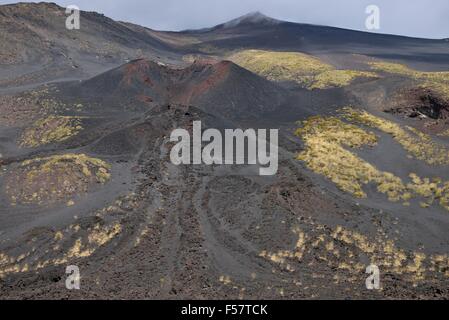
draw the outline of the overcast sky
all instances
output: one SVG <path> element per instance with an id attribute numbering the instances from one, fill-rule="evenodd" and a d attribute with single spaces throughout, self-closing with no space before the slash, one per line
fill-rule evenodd
<path id="1" fill-rule="evenodd" d="M 178 30 L 208 27 L 221 23 L 253 11 L 259 11 L 274 18 L 290 21 L 335 26 L 360 30 L 365 30 L 365 22 L 367 15 L 364 9 L 369 5 L 374 4 L 380 8 L 380 28 L 377 32 L 429 38 L 449 38 L 449 0 L 323 0 L 55 0 L 60 6 L 77 5 L 82 10 L 97 11 L 117 20 L 128 21 L 159 30 Z M 18 1 L 0 0 L 0 4 L 13 3 Z"/>

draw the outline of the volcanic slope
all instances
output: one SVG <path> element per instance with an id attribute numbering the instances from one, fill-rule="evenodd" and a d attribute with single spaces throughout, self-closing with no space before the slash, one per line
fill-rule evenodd
<path id="1" fill-rule="evenodd" d="M 190 30 L 174 34 L 170 32 L 169 36 L 185 41 L 189 39 L 195 39 L 190 46 L 206 54 L 212 54 L 221 56 L 245 49 L 254 49 L 302 52 L 322 56 L 336 63 L 341 64 L 346 68 L 352 68 L 353 64 L 350 59 L 343 62 L 340 57 L 349 55 L 360 54 L 383 59 L 388 59 L 405 62 L 417 67 L 429 67 L 436 70 L 445 68 L 449 62 L 448 52 L 449 48 L 447 41 L 436 39 L 425 39 L 383 34 L 370 33 L 326 26 L 287 22 L 273 19 L 258 12 L 254 12 L 215 27 L 198 30 Z"/>
<path id="2" fill-rule="evenodd" d="M 201 98 L 223 89 L 233 73 L 240 75 L 236 88 L 245 88 L 245 83 L 270 86 L 278 94 L 288 91 L 228 62 L 196 63 L 185 69 L 174 69 L 146 60 L 137 60 L 87 81 L 48 85 L 14 97 L 32 105 L 43 102 L 42 108 L 30 109 L 29 117 L 17 120 L 15 111 L 6 120 L 1 142 L 2 154 L 1 196 L 0 275 L 1 295 L 5 297 L 36 298 L 94 298 L 336 298 L 447 297 L 447 238 L 442 231 L 447 225 L 447 212 L 433 212 L 431 222 L 417 211 L 380 209 L 387 201 L 359 201 L 334 189 L 311 173 L 296 158 L 301 144 L 283 130 L 280 137 L 279 172 L 275 177 L 259 177 L 255 166 L 174 166 L 170 160 L 170 134 L 175 127 L 190 130 L 193 120 L 202 120 L 204 129 L 239 127 L 238 121 L 224 116 L 235 109 L 216 110 L 206 103 L 200 108 L 177 105 L 172 101 L 202 102 Z M 66 264 L 77 264 L 83 271 L 83 291 L 67 293 L 62 275 Z M 382 279 L 386 290 L 366 292 L 365 286 L 365 266 L 370 262 L 378 265 L 386 272 Z M 245 119 L 254 114 L 251 103 L 237 105 Z M 260 117 L 266 118 L 273 109 L 261 109 Z M 227 94 L 244 95 L 245 91 L 237 90 Z M 136 99 L 143 94 L 155 100 Z M 54 131 L 62 126 L 73 130 Z M 159 106 L 158 100 L 168 103 Z"/>
<path id="3" fill-rule="evenodd" d="M 76 82 L 62 86 L 60 90 L 65 95 L 84 98 L 88 101 L 100 98 L 103 104 L 115 105 L 120 102 L 149 107 L 155 105 L 173 104 L 194 105 L 209 113 L 231 120 L 255 119 L 284 110 L 292 110 L 299 106 L 306 98 L 300 94 L 291 92 L 274 83 L 266 80 L 228 61 L 197 61 L 185 68 L 175 68 L 145 59 L 139 59 L 80 83 Z"/>
<path id="4" fill-rule="evenodd" d="M 174 32 L 157 31 L 130 23 L 116 21 L 94 12 L 81 11 L 81 28 L 77 30 L 66 30 L 65 25 L 67 15 L 64 8 L 52 3 L 41 2 L 37 4 L 23 3 L 0 6 L 0 38 L 2 45 L 0 49 L 0 87 L 13 87 L 66 79 L 85 79 L 120 65 L 129 60 L 143 57 L 177 65 L 185 65 L 182 57 L 186 55 L 215 55 L 223 58 L 242 50 L 251 49 L 302 52 L 321 57 L 338 67 L 349 69 L 354 68 L 353 53 L 408 63 L 413 67 L 439 70 L 449 63 L 448 52 L 448 42 L 444 40 L 431 40 L 370 33 L 323 26 L 286 22 L 273 19 L 258 13 L 249 14 L 212 28 Z"/>
<path id="5" fill-rule="evenodd" d="M 0 248 L 0 297 L 17 298 L 242 298 L 318 298 L 447 297 L 447 281 L 444 275 L 448 261 L 444 253 L 425 254 L 412 243 L 396 237 L 397 233 L 413 234 L 419 226 L 399 225 L 396 216 L 384 211 L 380 217 L 379 212 L 325 192 L 303 173 L 293 154 L 280 146 L 280 169 L 277 177 L 259 177 L 251 166 L 173 166 L 169 159 L 171 143 L 167 137 L 174 128 L 190 128 L 192 121 L 200 120 L 212 127 L 223 127 L 221 120 L 194 107 L 163 106 L 153 108 L 131 123 L 123 123 L 122 127 L 110 134 L 99 131 L 99 138 L 92 143 L 71 150 L 108 163 L 109 179 L 74 201 L 57 205 L 32 201 L 15 206 L 11 204 L 1 209 L 2 229 Z M 377 263 L 386 273 L 382 279 L 385 291 L 365 291 L 365 261 Z M 68 292 L 65 288 L 64 271 L 67 264 L 75 264 L 83 271 L 82 289 Z M 40 170 L 38 163 L 22 163 L 4 165 L 6 177 L 13 176 L 15 170 Z M 110 148 L 120 140 L 126 145 L 134 141 L 136 152 L 110 153 Z M 67 156 L 62 163 L 56 162 L 57 173 L 71 165 Z M 50 161 L 42 155 L 38 161 Z M 48 156 L 55 152 L 46 150 Z M 44 171 L 46 177 L 52 172 Z"/>
<path id="6" fill-rule="evenodd" d="M 131 43 L 123 44 L 116 60 L 94 59 L 92 73 L 108 66 L 116 68 L 86 80 L 49 84 L 16 94 L 2 95 L 0 103 L 0 298 L 331 298 L 449 298 L 448 213 L 447 139 L 424 135 L 404 125 L 396 116 L 383 114 L 393 91 L 404 86 L 404 78 L 369 68 L 370 57 L 356 53 L 400 59 L 430 70 L 447 68 L 447 51 L 440 41 L 370 34 L 334 28 L 285 23 L 255 13 L 214 28 L 180 33 L 157 32 L 134 25 L 109 21 L 111 28 L 141 33 L 149 44 L 147 55 L 153 58 L 156 46 L 161 58 L 135 60 L 121 65 Z M 177 128 L 191 129 L 193 120 L 201 120 L 204 128 L 256 127 L 263 122 L 265 128 L 280 128 L 279 171 L 274 177 L 259 177 L 258 166 L 174 166 L 170 160 L 170 133 Z M 333 87 L 289 88 L 262 78 L 221 58 L 247 50 L 303 52 L 340 69 L 376 72 L 382 76 Z M 68 292 L 65 287 L 65 266 L 76 263 L 82 272 L 82 290 Z M 377 264 L 381 271 L 382 291 L 366 291 L 366 265 Z M 0 69 L 5 72 L 22 68 L 26 74 L 42 67 L 29 59 Z M 201 60 L 186 67 L 186 57 L 216 55 L 219 61 Z M 42 13 L 55 9 L 61 14 L 63 8 L 39 3 Z M 31 55 L 51 52 L 30 44 Z M 5 6 L 26 12 L 35 5 Z M 92 41 L 107 35 L 112 30 L 101 30 Z M 27 79 L 34 84 L 44 79 L 38 76 Z M 178 62 L 184 66 L 172 67 L 162 62 Z M 42 29 L 55 30 L 55 26 L 47 25 Z M 43 72 L 49 78 L 58 73 Z"/>
<path id="7" fill-rule="evenodd" d="M 124 23 L 117 22 L 99 13 L 80 11 L 80 30 L 68 30 L 65 25 L 67 16 L 64 8 L 52 3 L 41 2 L 37 4 L 22 3 L 0 6 L 0 40 L 2 44 L 0 48 L 0 86 L 12 86 L 27 85 L 53 80 L 87 78 L 141 56 L 145 56 L 166 61 L 179 60 L 176 50 L 168 44 L 153 37 L 145 30 L 138 31 L 131 29 Z"/>

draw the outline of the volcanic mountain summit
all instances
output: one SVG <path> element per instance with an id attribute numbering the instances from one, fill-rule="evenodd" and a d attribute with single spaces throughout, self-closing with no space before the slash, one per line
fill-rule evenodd
<path id="1" fill-rule="evenodd" d="M 230 28 L 247 25 L 248 26 L 255 25 L 262 26 L 260 25 L 268 26 L 272 26 L 283 22 L 269 17 L 261 13 L 262 12 L 255 11 L 234 19 L 222 24 L 216 26 L 214 29 L 223 29 Z"/>

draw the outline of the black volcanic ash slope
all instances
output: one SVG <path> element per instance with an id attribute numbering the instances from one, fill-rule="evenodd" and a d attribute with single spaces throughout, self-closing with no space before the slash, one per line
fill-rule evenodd
<path id="1" fill-rule="evenodd" d="M 292 97 L 288 91 L 228 61 L 213 63 L 196 62 L 183 69 L 175 69 L 149 60 L 141 59 L 133 61 L 122 66 L 80 83 L 74 83 L 62 87 L 63 92 L 69 95 L 97 100 L 114 105 L 121 101 L 125 104 L 132 104 L 152 106 L 160 104 L 173 104 L 194 105 L 200 107 L 206 112 L 230 119 L 258 118 L 265 114 L 271 113 L 285 106 Z"/>
<path id="2" fill-rule="evenodd" d="M 227 61 L 206 63 L 199 61 L 183 68 L 164 65 L 162 61 L 186 64 L 180 58 L 185 54 L 215 53 L 221 58 L 234 49 L 266 48 L 272 50 L 315 51 L 330 58 L 341 53 L 351 63 L 355 52 L 416 61 L 423 60 L 436 68 L 447 67 L 447 42 L 370 34 L 333 28 L 279 22 L 256 13 L 211 29 L 178 33 L 153 32 L 146 28 L 115 22 L 97 14 L 82 13 L 87 31 L 69 33 L 59 29 L 65 14 L 54 4 L 0 6 L 0 35 L 8 40 L 8 47 L 0 48 L 1 72 L 8 75 L 7 84 L 36 83 L 70 74 L 76 81 L 46 85 L 20 94 L 0 97 L 0 170 L 0 298 L 103 298 L 254 299 L 347 298 L 448 298 L 448 214 L 432 207 L 417 209 L 417 203 L 407 207 L 389 202 L 384 198 L 356 199 L 309 170 L 296 158 L 303 145 L 292 133 L 296 121 L 312 112 L 324 118 L 325 111 L 338 109 L 352 99 L 369 109 L 388 101 L 388 91 L 403 85 L 403 79 L 384 78 L 343 88 L 321 90 L 285 89 Z M 202 120 L 205 128 L 256 126 L 265 120 L 265 128 L 280 128 L 279 171 L 274 177 L 260 177 L 253 166 L 174 166 L 170 160 L 170 134 L 175 127 L 190 130 L 193 120 Z M 401 154 L 402 148 L 392 141 L 359 151 L 361 158 L 386 165 L 419 174 L 428 169 Z M 65 266 L 77 264 L 82 271 L 82 290 L 67 291 L 65 287 Z M 366 265 L 375 262 L 381 269 L 383 290 L 366 290 Z M 138 55 L 139 48 L 148 59 L 137 59 L 123 65 L 123 61 Z M 24 133 L 31 141 L 38 144 L 20 145 Z M 322 135 L 316 144 L 325 147 L 329 145 Z M 53 134 L 69 128 L 68 137 Z M 282 117 L 285 122 L 278 126 L 274 116 Z M 95 77 L 79 82 L 87 73 Z M 45 14 L 56 19 L 47 22 Z M 100 74 L 107 68 L 116 68 Z"/>
<path id="3" fill-rule="evenodd" d="M 333 27 L 282 21 L 273 19 L 256 12 L 207 29 L 190 30 L 170 35 L 178 38 L 180 42 L 193 37 L 198 41 L 190 47 L 204 52 L 221 56 L 225 52 L 246 49 L 260 49 L 280 51 L 296 51 L 309 53 L 317 55 L 361 54 L 384 59 L 388 59 L 419 65 L 424 64 L 428 67 L 444 70 L 449 62 L 449 46 L 447 40 L 414 38 L 394 35 L 365 32 Z"/>
<path id="4" fill-rule="evenodd" d="M 137 31 L 129 28 L 126 24 L 117 22 L 98 13 L 82 11 L 80 15 L 80 30 L 68 30 L 65 26 L 66 14 L 64 8 L 52 3 L 42 3 L 35 4 L 22 3 L 0 6 L 0 66 L 0 86 L 18 85 L 65 78 L 75 78 L 91 76 L 123 63 L 128 59 L 144 56 L 167 60 L 178 59 L 174 49 L 169 45 L 153 37 L 143 30 Z"/>

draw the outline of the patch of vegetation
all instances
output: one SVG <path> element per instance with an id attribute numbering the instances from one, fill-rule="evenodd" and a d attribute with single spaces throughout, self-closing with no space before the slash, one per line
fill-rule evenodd
<path id="1" fill-rule="evenodd" d="M 0 98 L 0 104 L 2 107 L 2 111 L 0 115 L 0 125 L 16 127 L 29 125 L 38 119 L 43 118 L 49 115 L 56 114 L 63 110 L 68 110 L 67 105 L 53 98 L 54 89 L 48 86 L 42 86 L 44 87 L 16 95 L 2 95 Z"/>
<path id="2" fill-rule="evenodd" d="M 377 117 L 365 111 L 358 110 L 348 107 L 343 109 L 343 114 L 346 119 L 378 129 L 392 136 L 398 143 L 402 145 L 404 149 L 416 158 L 425 162 L 431 165 L 449 165 L 449 150 L 433 141 L 429 135 L 423 133 L 418 130 L 411 127 L 402 128 L 402 127 L 395 123 L 382 118 Z"/>
<path id="3" fill-rule="evenodd" d="M 383 72 L 401 75 L 406 76 L 413 77 L 417 72 L 405 65 L 397 63 L 385 62 L 380 62 L 377 61 L 373 62 L 368 62 L 372 69 Z"/>
<path id="4" fill-rule="evenodd" d="M 436 92 L 438 94 L 449 104 L 449 83 L 433 81 L 424 81 L 424 83 L 420 84 L 420 87 L 424 89 L 431 90 L 432 92 Z"/>
<path id="5" fill-rule="evenodd" d="M 438 134 L 438 136 L 445 137 L 449 137 L 449 129 L 446 130 Z"/>
<path id="6" fill-rule="evenodd" d="M 315 57 L 303 53 L 293 52 L 281 52 L 257 50 L 244 50 L 228 57 L 231 61 L 251 71 L 272 81 L 290 81 L 295 82 L 308 89 L 324 89 L 334 87 L 342 87 L 348 85 L 357 78 L 363 77 L 368 78 L 377 78 L 376 74 L 372 72 L 366 72 L 354 70 L 337 70 L 331 65 L 325 63 Z"/>
<path id="7" fill-rule="evenodd" d="M 90 257 L 99 250 L 108 245 L 121 235 L 128 220 L 127 215 L 130 205 L 137 206 L 137 196 L 134 192 L 127 195 L 120 195 L 113 203 L 95 211 L 92 216 L 76 222 L 58 230 L 53 227 L 35 228 L 23 234 L 19 240 L 10 246 L 3 246 L 3 251 L 0 251 L 0 279 L 12 274 L 34 271 L 38 271 L 44 268 L 70 264 L 81 259 Z"/>
<path id="8" fill-rule="evenodd" d="M 402 64 L 389 62 L 380 61 L 368 62 L 372 69 L 379 71 L 410 77 L 417 79 L 424 80 L 446 83 L 449 82 L 449 71 L 442 71 L 432 72 L 422 71 L 418 71 L 407 66 Z"/>
<path id="9" fill-rule="evenodd" d="M 6 192 L 10 198 L 12 204 L 21 203 L 25 204 L 34 203 L 40 204 L 47 203 L 52 203 L 66 200 L 78 194 L 87 192 L 90 186 L 96 183 L 105 184 L 110 178 L 110 165 L 104 161 L 99 159 L 89 157 L 83 154 L 66 154 L 62 155 L 57 155 L 44 158 L 37 158 L 22 162 L 19 167 L 6 177 Z"/>
<path id="10" fill-rule="evenodd" d="M 411 78 L 420 82 L 420 87 L 434 91 L 441 95 L 441 97 L 449 101 L 449 71 L 441 72 L 424 72 L 415 70 L 406 66 L 402 64 L 387 62 L 379 62 L 371 62 L 369 63 L 372 69 L 383 72 L 400 75 L 406 77 Z"/>
<path id="11" fill-rule="evenodd" d="M 292 52 L 280 52 L 257 50 L 243 50 L 231 56 L 230 60 L 253 72 L 258 74 L 270 80 L 277 81 L 294 81 L 307 86 L 311 81 L 313 76 L 317 75 L 323 72 L 333 70 L 332 66 L 324 63 L 314 57 L 302 53 Z"/>
<path id="12" fill-rule="evenodd" d="M 333 271 L 335 283 L 346 281 L 359 283 L 359 280 L 347 275 L 357 276 L 365 273 L 366 263 L 359 257 L 367 257 L 371 264 L 379 266 L 385 272 L 396 275 L 416 285 L 426 279 L 442 276 L 449 277 L 449 259 L 447 254 L 437 254 L 428 256 L 422 252 L 400 248 L 394 241 L 388 238 L 383 230 L 379 229 L 376 235 L 368 236 L 353 230 L 339 226 L 332 228 L 317 223 L 309 218 L 302 221 L 302 227 L 307 228 L 307 232 L 295 226 L 292 231 L 296 236 L 298 240 L 286 249 L 273 252 L 266 250 L 261 251 L 259 255 L 288 272 L 294 272 L 299 263 L 303 265 L 311 265 L 320 262 Z"/>
<path id="13" fill-rule="evenodd" d="M 374 146 L 377 142 L 377 138 L 373 133 L 369 133 L 354 125 L 345 123 L 339 119 L 334 117 L 323 117 L 318 116 L 307 119 L 302 123 L 302 127 L 297 130 L 296 135 L 300 136 L 304 141 L 306 146 L 305 150 L 298 155 L 298 159 L 304 161 L 311 170 L 327 177 L 332 181 L 341 189 L 352 194 L 356 197 L 363 198 L 367 196 L 361 186 L 370 182 L 376 181 L 381 189 L 387 191 L 390 199 L 397 201 L 404 187 L 400 179 L 392 175 L 385 175 L 370 164 L 366 162 L 351 152 L 345 149 L 344 146 L 351 148 L 361 147 L 364 145 Z"/>
<path id="14" fill-rule="evenodd" d="M 50 116 L 45 118 L 38 120 L 30 127 L 25 130 L 19 140 L 20 146 L 25 147 L 37 147 L 39 146 L 57 142 L 62 142 L 78 134 L 83 129 L 81 125 L 81 117 L 59 116 Z"/>
<path id="15" fill-rule="evenodd" d="M 343 122 L 340 118 L 315 116 L 308 119 L 301 123 L 301 128 L 297 129 L 296 134 L 302 138 L 305 144 L 305 149 L 298 155 L 298 159 L 304 161 L 309 169 L 328 178 L 342 190 L 349 193 L 358 198 L 366 198 L 367 194 L 363 191 L 363 186 L 372 183 L 377 184 L 377 191 L 387 196 L 389 200 L 393 202 L 402 201 L 404 205 L 409 205 L 411 199 L 419 197 L 424 199 L 423 203 L 429 206 L 437 200 L 441 206 L 449 210 L 449 182 L 444 183 L 439 179 L 420 178 L 414 174 L 409 175 L 411 180 L 408 184 L 400 178 L 389 172 L 384 172 L 359 157 L 355 153 L 347 149 L 359 148 L 363 146 L 375 146 L 378 139 L 374 133 L 366 131 L 358 126 Z M 356 120 L 356 117 L 348 117 L 352 120 Z M 353 109 L 345 109 L 346 113 Z"/>
<path id="16" fill-rule="evenodd" d="M 109 224 L 97 223 L 83 231 L 80 225 L 71 225 L 63 230 L 60 230 L 42 237 L 46 241 L 40 244 L 47 249 L 43 251 L 36 250 L 36 243 L 33 241 L 23 241 L 23 247 L 30 243 L 34 248 L 25 248 L 28 250 L 18 256 L 10 255 L 4 253 L 0 253 L 0 280 L 8 275 L 13 274 L 40 270 L 47 267 L 68 264 L 72 260 L 89 257 L 103 246 L 105 246 L 121 233 L 122 229 L 121 223 L 114 222 Z"/>
<path id="17" fill-rule="evenodd" d="M 312 83 L 307 87 L 310 89 L 324 89 L 332 87 L 344 87 L 350 85 L 355 79 L 360 78 L 378 78 L 378 75 L 372 72 L 361 71 L 355 70 L 332 70 L 321 73 L 314 77 Z"/>
<path id="18" fill-rule="evenodd" d="M 19 97 L 19 101 L 23 99 L 32 103 L 39 105 L 42 114 L 51 114 L 55 113 L 60 110 L 67 110 L 67 105 L 59 101 L 52 97 L 53 92 L 54 88 L 47 86 L 43 86 L 43 87 L 33 90 L 25 95 L 24 97 Z"/>

